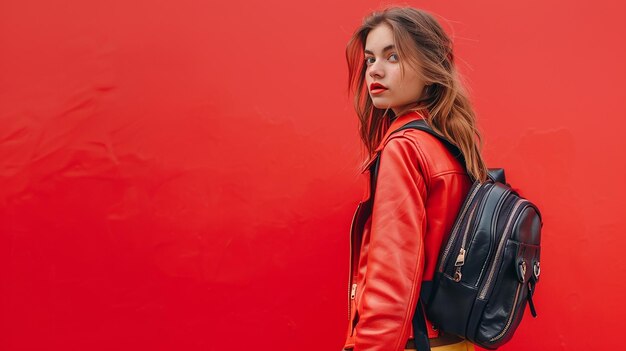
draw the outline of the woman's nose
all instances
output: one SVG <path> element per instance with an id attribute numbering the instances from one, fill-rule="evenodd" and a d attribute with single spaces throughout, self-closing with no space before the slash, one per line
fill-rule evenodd
<path id="1" fill-rule="evenodd" d="M 384 75 L 383 70 L 378 67 L 380 66 L 376 63 L 375 63 L 370 66 L 369 76 L 373 78 L 376 77 L 383 77 Z"/>

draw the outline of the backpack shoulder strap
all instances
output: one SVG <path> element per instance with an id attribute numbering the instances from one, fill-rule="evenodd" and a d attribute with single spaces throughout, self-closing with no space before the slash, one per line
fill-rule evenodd
<path id="1" fill-rule="evenodd" d="M 466 168 L 465 158 L 459 148 L 443 136 L 434 131 L 423 119 L 420 119 L 409 122 L 391 133 L 394 134 L 402 130 L 411 128 L 424 131 L 438 138 L 451 153 L 460 161 L 464 168 Z M 380 152 L 374 157 L 376 158 L 370 166 L 370 182 L 371 200 L 374 197 L 380 156 Z"/>
<path id="2" fill-rule="evenodd" d="M 427 124 L 425 120 L 420 119 L 412 121 L 397 129 L 394 133 L 398 131 L 410 128 L 421 130 L 426 132 L 430 134 L 439 139 L 454 156 L 456 158 L 460 161 L 462 165 L 466 168 L 466 164 L 465 159 L 462 153 L 459 148 L 446 138 L 440 134 L 436 132 Z"/>
<path id="3" fill-rule="evenodd" d="M 412 121 L 397 129 L 392 134 L 405 129 L 411 128 L 424 131 L 438 138 L 454 156 L 454 157 L 458 159 L 466 170 L 467 168 L 465 159 L 460 149 L 447 139 L 433 130 L 423 119 Z M 507 184 L 504 169 L 502 168 L 488 168 L 488 178 L 492 181 Z M 375 181 L 378 170 L 378 162 L 379 155 L 376 155 L 376 160 L 370 165 L 373 176 L 371 181 Z"/>

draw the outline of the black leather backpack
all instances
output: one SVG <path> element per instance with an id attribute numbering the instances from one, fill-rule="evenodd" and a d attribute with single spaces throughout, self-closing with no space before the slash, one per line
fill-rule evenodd
<path id="1" fill-rule="evenodd" d="M 540 212 L 534 204 L 522 197 L 506 183 L 503 169 L 489 169 L 489 179 L 485 182 L 475 181 L 462 205 L 447 241 L 443 243 L 433 281 L 423 281 L 413 320 L 415 343 L 419 351 L 430 350 L 423 311 L 436 328 L 447 334 L 454 334 L 484 348 L 495 349 L 511 339 L 523 316 L 527 301 L 533 318 L 536 314 L 532 298 L 540 273 L 540 233 L 543 225 Z M 424 120 L 416 120 L 406 124 L 393 132 L 409 128 L 422 130 L 436 137 L 465 165 L 464 157 L 457 147 L 430 128 Z M 374 197 L 380 153 L 370 167 L 372 196 Z"/>

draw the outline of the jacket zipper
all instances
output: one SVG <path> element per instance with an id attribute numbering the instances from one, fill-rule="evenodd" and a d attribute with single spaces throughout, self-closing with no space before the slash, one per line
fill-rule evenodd
<path id="1" fill-rule="evenodd" d="M 350 236 L 349 241 L 350 244 L 349 249 L 349 268 L 348 291 L 348 297 L 349 295 L 348 304 L 348 322 L 350 325 L 351 319 L 351 305 L 355 295 L 356 291 L 356 283 L 352 283 L 353 246 L 352 244 L 353 238 L 353 233 L 354 223 L 356 219 L 359 210 L 361 206 L 362 202 L 360 202 L 357 206 L 352 219 L 349 232 Z"/>
<path id="2" fill-rule="evenodd" d="M 511 325 L 516 307 L 518 303 L 518 299 L 520 291 L 521 286 L 522 288 L 522 283 L 518 283 L 518 286 L 516 292 L 513 306 L 510 313 L 509 312 L 509 317 L 505 326 L 501 332 L 497 335 L 489 340 L 491 342 L 495 341 L 503 337 L 506 333 Z"/>
<path id="3" fill-rule="evenodd" d="M 439 267 L 439 272 L 443 272 L 444 266 L 446 262 L 448 255 L 456 236 L 458 232 L 459 227 L 461 223 L 460 219 L 455 225 L 451 233 L 451 237 L 448 241 L 443 253 L 442 256 Z M 458 218 L 464 217 L 473 199 L 476 195 L 481 186 L 477 181 L 469 197 L 465 203 L 463 208 Z"/>
<path id="4" fill-rule="evenodd" d="M 512 231 L 511 225 L 513 221 L 513 219 L 517 217 L 517 213 L 516 212 L 521 205 L 527 201 L 527 200 L 519 198 L 515 204 L 508 221 L 498 247 L 494 261 L 491 266 L 487 280 L 482 289 L 479 295 L 479 299 L 484 299 L 489 288 L 491 284 L 497 267 L 499 263 L 499 259 L 506 240 L 510 235 L 509 231 Z"/>

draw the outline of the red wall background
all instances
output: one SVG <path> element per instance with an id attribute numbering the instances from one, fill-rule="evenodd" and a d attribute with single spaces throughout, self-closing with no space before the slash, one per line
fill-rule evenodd
<path id="1" fill-rule="evenodd" d="M 362 190 L 357 171 L 360 153 L 356 118 L 346 91 L 345 44 L 365 14 L 383 4 L 376 1 L 189 1 L 62 1 L 4 0 L 0 4 L 0 350 L 226 350 L 242 348 L 261 350 L 339 350 L 343 344 L 346 316 L 349 221 Z M 527 314 L 515 336 L 502 350 L 601 350 L 618 344 L 626 308 L 622 295 L 626 286 L 624 256 L 626 222 L 624 214 L 626 162 L 624 137 L 626 61 L 626 6 L 621 1 L 491 1 L 413 1 L 408 4 L 438 13 L 454 38 L 461 71 L 465 74 L 478 113 L 489 167 L 505 167 L 509 181 L 540 206 L 544 216 L 542 278 L 535 297 L 539 318 Z"/>

